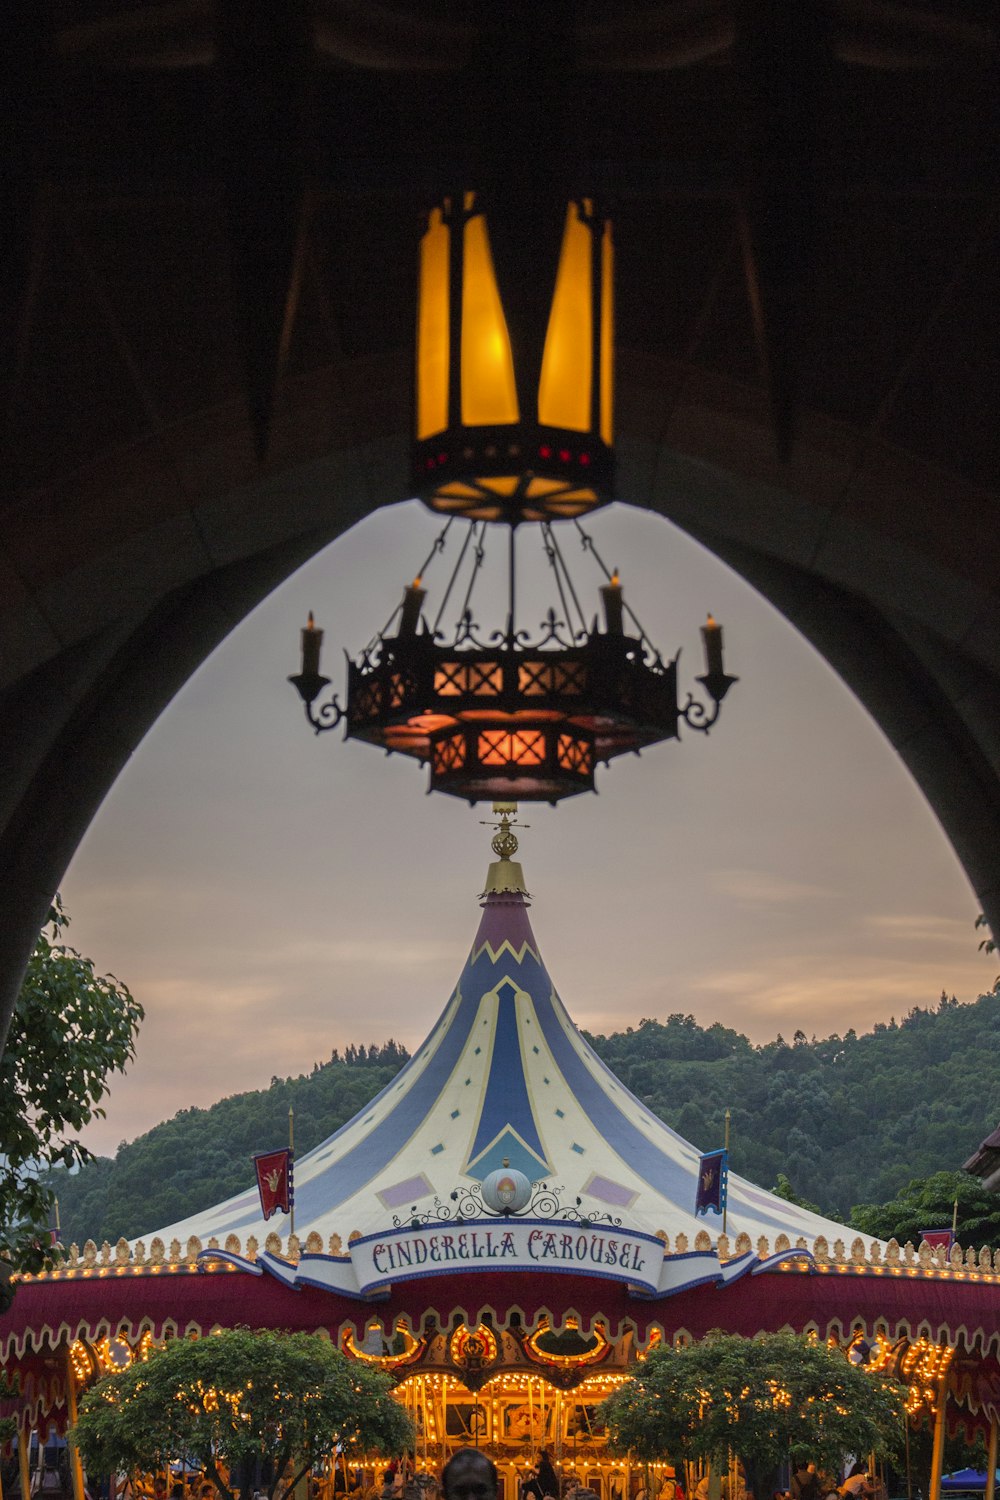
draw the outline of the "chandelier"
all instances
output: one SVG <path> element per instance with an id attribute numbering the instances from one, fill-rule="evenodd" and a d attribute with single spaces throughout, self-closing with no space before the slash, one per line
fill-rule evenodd
<path id="1" fill-rule="evenodd" d="M 302 633 L 302 666 L 292 681 L 304 702 L 307 718 L 317 733 L 344 725 L 346 735 L 429 765 L 429 788 L 469 800 L 555 801 L 594 788 L 597 764 L 678 736 L 682 724 L 704 733 L 712 727 L 734 678 L 723 670 L 722 627 L 710 617 L 702 628 L 706 671 L 699 679 L 710 701 L 678 700 L 677 658 L 664 662 L 626 603 L 621 579 L 600 560 L 590 536 L 575 522 L 584 549 L 592 555 L 607 579 L 599 588 L 602 618 L 589 621 L 551 522 L 538 527 L 558 601 L 533 633 L 517 626 L 515 529 L 508 528 L 508 593 L 505 625 L 486 634 L 472 615 L 473 593 L 486 558 L 488 522 L 464 522 L 465 534 L 434 620 L 426 618 L 424 576 L 434 558 L 445 550 L 453 521 L 448 521 L 418 577 L 406 589 L 387 625 L 348 666 L 346 707 L 335 696 L 320 699 L 330 680 L 319 673 L 322 633 L 311 618 Z M 445 612 L 451 599 L 460 599 L 454 623 L 444 627 Z"/>
<path id="2" fill-rule="evenodd" d="M 292 678 L 316 733 L 343 726 L 346 735 L 429 766 L 429 788 L 469 800 L 556 801 L 594 788 L 596 765 L 678 736 L 682 725 L 707 733 L 735 679 L 723 670 L 722 629 L 710 616 L 702 630 L 707 668 L 699 679 L 708 701 L 678 697 L 677 657 L 665 662 L 626 603 L 620 577 L 604 563 L 578 518 L 613 498 L 613 244 L 611 223 L 587 197 L 571 200 L 560 222 L 532 236 L 516 215 L 496 254 L 481 195 L 466 193 L 447 199 L 428 216 L 419 256 L 412 483 L 427 506 L 448 517 L 427 559 L 383 628 L 348 666 L 346 704 L 324 693 L 330 682 L 320 671 L 322 635 L 311 614 L 302 635 L 301 671 Z M 541 624 L 528 631 L 517 616 L 517 537 L 526 531 L 540 538 L 553 585 L 552 601 Z M 474 618 L 473 595 L 498 534 L 506 545 L 506 607 L 502 624 L 490 630 Z M 554 522 L 570 523 L 603 576 L 596 610 L 584 607 L 558 540 Z M 425 613 L 427 569 L 445 552 L 455 526 L 461 544 L 432 619 Z M 523 259 L 540 245 L 556 247 L 549 261 L 526 269 Z"/>

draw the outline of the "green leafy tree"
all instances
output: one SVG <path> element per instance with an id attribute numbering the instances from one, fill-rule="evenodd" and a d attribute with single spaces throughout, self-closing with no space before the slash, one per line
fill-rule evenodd
<path id="1" fill-rule="evenodd" d="M 939 1171 L 929 1177 L 913 1179 L 889 1201 L 883 1204 L 858 1204 L 851 1210 L 851 1223 L 863 1233 L 885 1239 L 893 1237 L 901 1244 L 908 1242 L 918 1245 L 923 1230 L 951 1227 L 956 1200 L 958 1204 L 957 1237 L 962 1246 L 1000 1245 L 1000 1196 L 987 1190 L 979 1180 L 964 1172 Z"/>
<path id="2" fill-rule="evenodd" d="M 785 1173 L 779 1171 L 775 1185 L 770 1189 L 776 1196 L 788 1202 L 820 1215 L 824 1214 L 823 1209 L 818 1205 L 796 1193 L 791 1182 Z"/>
<path id="3" fill-rule="evenodd" d="M 122 1069 L 134 1055 L 134 1039 L 144 1011 L 126 987 L 110 976 L 97 977 L 92 962 L 58 940 L 69 922 L 57 897 L 28 965 L 0 1065 L 0 1264 L 7 1274 L 0 1284 L 0 1307 L 10 1298 L 10 1270 L 39 1270 L 48 1259 L 54 1190 L 41 1174 L 58 1163 L 68 1168 L 86 1162 L 92 1155 L 74 1134 L 105 1112 L 100 1106 L 111 1072 Z"/>
<path id="4" fill-rule="evenodd" d="M 72 1437 L 90 1473 L 156 1469 L 183 1454 L 195 1460 L 227 1500 L 234 1500 L 240 1488 L 248 1494 L 258 1463 L 270 1467 L 269 1497 L 285 1500 L 308 1470 L 342 1446 L 348 1458 L 366 1453 L 399 1454 L 413 1445 L 413 1424 L 392 1394 L 389 1376 L 342 1356 L 324 1335 L 234 1328 L 198 1340 L 176 1339 L 150 1354 L 149 1360 L 104 1378 L 83 1396 Z"/>
<path id="5" fill-rule="evenodd" d="M 753 1339 L 713 1331 L 703 1340 L 681 1348 L 657 1348 L 630 1379 L 602 1404 L 600 1416 L 608 1425 L 610 1443 L 617 1452 L 632 1451 L 639 1460 L 708 1461 L 722 1470 L 734 1453 L 742 1460 L 750 1489 L 758 1499 L 774 1492 L 780 1465 L 798 1450 L 808 1452 L 822 1467 L 838 1464 L 844 1452 L 890 1454 L 902 1442 L 904 1390 L 892 1382 L 873 1378 L 851 1365 L 839 1351 L 790 1333 L 765 1334 Z"/>
<path id="6" fill-rule="evenodd" d="M 997 951 L 997 944 L 989 930 L 989 922 L 982 912 L 977 918 L 975 925 L 976 929 L 986 928 L 989 935 L 981 940 L 979 944 L 979 950 L 988 954 L 992 954 Z M 994 982 L 994 989 L 1000 989 L 1000 975 Z"/>

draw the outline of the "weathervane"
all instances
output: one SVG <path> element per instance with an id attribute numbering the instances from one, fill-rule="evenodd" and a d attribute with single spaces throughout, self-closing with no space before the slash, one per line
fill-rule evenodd
<path id="1" fill-rule="evenodd" d="M 518 840 L 512 829 L 512 824 L 529 829 L 531 825 L 519 823 L 517 817 L 517 802 L 498 802 L 493 803 L 493 819 L 480 820 L 481 826 L 493 827 L 497 831 L 491 841 L 491 847 L 500 859 L 510 860 L 517 851 L 519 846 Z"/>

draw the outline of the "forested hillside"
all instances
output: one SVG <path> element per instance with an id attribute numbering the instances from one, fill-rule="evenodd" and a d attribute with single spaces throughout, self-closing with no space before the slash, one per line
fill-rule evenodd
<path id="1" fill-rule="evenodd" d="M 767 1188 L 784 1172 L 797 1193 L 843 1219 L 855 1203 L 887 1201 L 912 1179 L 959 1166 L 1000 1119 L 1000 992 L 966 1005 L 943 996 L 935 1009 L 915 1009 L 899 1023 L 878 1024 L 871 1033 L 807 1039 L 802 1032 L 759 1047 L 718 1024 L 703 1029 L 689 1016 L 677 1015 L 589 1041 L 622 1081 L 665 1121 L 704 1150 L 722 1145 L 724 1110 L 732 1109 L 731 1167 Z M 299 1078 L 275 1079 L 268 1090 L 232 1096 L 207 1110 L 189 1109 L 71 1177 L 58 1173 L 64 1242 L 143 1235 L 253 1184 L 250 1154 L 285 1142 L 289 1104 L 294 1105 L 297 1152 L 304 1153 L 347 1120 L 391 1079 L 406 1059 L 406 1052 L 391 1041 L 382 1047 L 351 1049 Z"/>
<path id="2" fill-rule="evenodd" d="M 294 1108 L 296 1155 L 302 1155 L 342 1125 L 391 1081 L 409 1055 L 392 1040 L 381 1046 L 349 1046 L 342 1057 L 335 1049 L 329 1061 L 296 1078 L 272 1079 L 269 1089 L 231 1095 L 208 1109 L 187 1108 L 132 1142 L 120 1146 L 115 1158 L 97 1158 L 76 1174 L 52 1173 L 60 1205 L 61 1236 L 65 1244 L 144 1235 L 254 1185 L 252 1153 L 279 1148 L 288 1143 L 288 1107 Z"/>

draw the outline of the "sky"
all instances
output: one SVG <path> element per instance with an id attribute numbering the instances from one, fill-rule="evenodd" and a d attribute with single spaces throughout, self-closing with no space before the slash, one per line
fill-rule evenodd
<path id="1" fill-rule="evenodd" d="M 490 808 L 426 793 L 426 774 L 414 761 L 309 729 L 288 675 L 298 670 L 298 632 L 310 608 L 325 631 L 324 668 L 343 692 L 344 649 L 355 654 L 383 624 L 440 530 L 440 519 L 412 501 L 373 514 L 290 577 L 217 648 L 152 728 L 111 791 L 62 882 L 71 944 L 127 984 L 146 1009 L 135 1062 L 82 1138 L 103 1155 L 180 1110 L 307 1071 L 338 1047 L 394 1038 L 414 1051 L 447 1001 L 475 934 L 491 839 Z M 739 676 L 709 737 L 693 733 L 598 769 L 598 794 L 521 808 L 521 850 L 536 936 L 553 982 L 578 1025 L 603 1033 L 678 1012 L 736 1028 L 755 1040 L 860 1030 L 936 1002 L 942 989 L 968 1002 L 993 983 L 996 960 L 979 954 L 975 896 L 928 806 L 884 737 L 825 662 L 747 583 L 661 517 L 616 504 L 587 522 L 600 554 L 621 573 L 627 599 L 665 659 L 680 647 L 681 696 L 703 669 L 699 628 L 709 609 L 725 628 L 727 670 Z M 553 601 L 535 528 L 519 532 L 519 623 L 535 625 Z M 599 571 L 569 527 L 559 535 L 588 615 L 596 610 Z M 454 532 L 426 575 L 428 604 L 436 607 L 457 551 Z M 479 616 L 502 623 L 502 594 L 488 570 Z"/>

